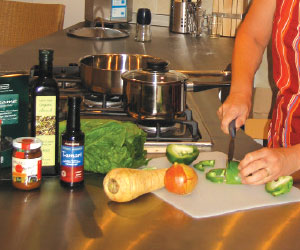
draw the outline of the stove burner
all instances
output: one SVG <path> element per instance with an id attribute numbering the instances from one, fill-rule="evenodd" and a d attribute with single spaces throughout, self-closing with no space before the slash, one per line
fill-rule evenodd
<path id="1" fill-rule="evenodd" d="M 122 98 L 119 96 L 108 96 L 104 94 L 92 93 L 85 95 L 83 99 L 83 103 L 87 106 L 91 108 L 91 107 L 95 107 L 110 108 L 121 107 L 122 105 Z"/>
<path id="2" fill-rule="evenodd" d="M 139 121 L 137 122 L 137 126 L 144 130 L 146 132 L 152 134 L 156 134 L 158 131 L 159 129 L 159 133 L 165 133 L 171 131 L 176 131 L 176 124 L 173 122 L 156 121 L 152 121 L 151 120 L 147 121 Z"/>
<path id="3" fill-rule="evenodd" d="M 171 121 L 149 120 L 141 120 L 137 121 L 137 125 L 147 133 L 147 141 L 168 141 L 170 142 L 175 141 L 186 141 L 188 142 L 197 141 L 201 136 L 198 130 L 198 123 L 192 119 L 192 114 L 191 110 L 187 109 L 182 117 L 178 117 L 178 118 Z"/>

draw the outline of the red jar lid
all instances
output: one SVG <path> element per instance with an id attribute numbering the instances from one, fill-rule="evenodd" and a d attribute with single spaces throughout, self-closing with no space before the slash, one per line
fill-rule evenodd
<path id="1" fill-rule="evenodd" d="M 33 137 L 21 137 L 13 140 L 13 147 L 17 149 L 28 150 L 37 149 L 41 147 L 42 145 L 42 141 L 40 139 Z"/>

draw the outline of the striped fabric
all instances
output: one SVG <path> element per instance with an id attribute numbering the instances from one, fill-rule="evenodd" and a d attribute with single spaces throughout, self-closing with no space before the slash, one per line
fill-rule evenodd
<path id="1" fill-rule="evenodd" d="M 268 147 L 288 147 L 300 143 L 300 70 L 299 45 L 300 34 L 299 11 L 299 0 L 277 0 L 273 26 L 272 41 L 273 67 L 273 74 L 274 80 L 279 90 L 278 92 L 269 132 Z"/>

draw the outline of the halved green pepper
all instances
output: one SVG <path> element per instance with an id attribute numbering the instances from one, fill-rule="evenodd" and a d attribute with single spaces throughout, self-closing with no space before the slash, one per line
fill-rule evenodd
<path id="1" fill-rule="evenodd" d="M 239 174 L 239 170 L 238 168 L 239 162 L 237 161 L 229 161 L 227 165 L 226 172 L 225 177 L 226 175 L 226 183 L 229 184 L 242 184 L 241 181 L 241 179 L 238 174 Z"/>
<path id="2" fill-rule="evenodd" d="M 220 169 L 213 169 L 206 173 L 206 179 L 210 180 L 212 182 L 217 183 L 221 183 L 225 182 L 226 178 L 225 176 L 226 172 L 226 169 L 222 168 Z"/>
<path id="3" fill-rule="evenodd" d="M 201 161 L 193 165 L 193 167 L 197 169 L 197 170 L 204 171 L 206 167 L 214 167 L 215 163 L 215 160 L 204 160 L 202 161 Z"/>
<path id="4" fill-rule="evenodd" d="M 199 154 L 199 150 L 196 146 L 192 145 L 173 144 L 169 144 L 166 149 L 166 155 L 168 159 L 171 163 L 177 162 L 178 163 L 183 163 L 187 165 L 191 164 L 198 156 Z"/>
<path id="5" fill-rule="evenodd" d="M 266 191 L 274 196 L 278 196 L 289 192 L 291 189 L 293 184 L 293 180 L 292 176 L 280 176 L 277 181 L 272 181 L 265 184 L 265 189 Z"/>

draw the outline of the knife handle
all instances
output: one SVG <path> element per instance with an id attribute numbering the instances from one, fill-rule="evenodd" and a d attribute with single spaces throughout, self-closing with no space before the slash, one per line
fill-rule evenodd
<path id="1" fill-rule="evenodd" d="M 236 134 L 236 119 L 232 120 L 229 124 L 229 133 L 232 138 L 235 138 Z"/>

